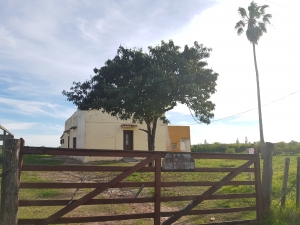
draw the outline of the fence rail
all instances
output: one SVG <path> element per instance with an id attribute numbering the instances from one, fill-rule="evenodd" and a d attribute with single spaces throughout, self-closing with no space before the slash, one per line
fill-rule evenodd
<path id="1" fill-rule="evenodd" d="M 22 218 L 18 219 L 18 224 L 50 224 L 99 222 L 123 220 L 149 218 L 153 219 L 153 224 L 157 225 L 160 224 L 167 225 L 175 222 L 182 217 L 193 215 L 198 215 L 252 211 L 256 212 L 256 216 L 252 220 L 234 221 L 225 221 L 221 224 L 248 224 L 262 221 L 262 208 L 259 154 L 239 154 L 193 153 L 183 153 L 193 159 L 208 160 L 239 160 L 240 164 L 236 168 L 228 167 L 223 168 L 219 167 L 207 168 L 209 167 L 199 167 L 194 163 L 194 167 L 180 168 L 176 167 L 172 168 L 165 166 L 166 161 L 166 157 L 179 157 L 182 153 L 174 153 L 159 151 L 152 152 L 144 151 L 105 150 L 83 149 L 65 149 L 38 147 L 20 147 L 20 185 L 20 191 L 27 189 L 85 189 L 83 196 L 73 199 L 19 199 L 18 203 L 20 207 L 47 206 L 60 206 L 60 209 L 44 218 Z M 29 165 L 23 164 L 23 155 L 84 156 L 109 157 L 134 157 L 139 158 L 139 162 L 127 164 L 131 166 L 71 165 Z M 22 181 L 22 172 L 28 172 L 43 171 L 48 173 L 67 172 L 73 171 L 82 172 L 89 174 L 99 174 L 107 172 L 115 175 L 104 181 L 91 180 L 79 183 L 73 182 L 26 182 Z M 80 217 L 76 216 L 64 216 L 80 206 L 97 205 L 108 205 L 131 204 L 134 203 L 153 203 L 153 208 L 148 212 L 138 212 L 134 213 L 130 212 L 126 214 L 90 216 L 88 215 Z M 119 198 L 95 197 L 112 188 L 142 188 L 140 187 L 153 189 L 152 196 Z M 243 199 L 254 199 L 254 203 L 247 206 L 235 208 L 201 208 L 197 207 L 204 201 L 219 200 L 228 200 Z M 223 186 L 237 186 L 239 185 L 252 185 L 256 188 L 250 193 L 217 193 Z M 189 201 L 184 208 L 165 211 L 162 207 L 162 203 L 173 202 L 184 203 L 184 201 Z M 201 180 L 197 179 L 199 173 L 220 173 L 220 180 Z M 176 188 L 183 188 L 195 187 L 200 189 L 189 195 L 181 195 Z M 254 173 L 254 181 L 242 180 L 237 180 L 237 176 L 242 173 Z M 183 179 L 187 173 L 195 175 L 194 180 L 190 180 L 170 178 L 169 173 L 175 173 Z M 128 177 L 142 173 L 147 174 L 144 181 L 130 181 Z M 169 197 L 163 190 L 170 187 L 175 194 Z M 173 163 L 185 164 L 185 162 L 175 160 Z M 147 166 L 152 162 L 155 162 L 154 167 Z M 250 168 L 251 164 L 255 166 Z"/>

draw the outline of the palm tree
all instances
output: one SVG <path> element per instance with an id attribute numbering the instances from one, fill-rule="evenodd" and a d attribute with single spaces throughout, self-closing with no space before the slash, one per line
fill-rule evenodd
<path id="1" fill-rule="evenodd" d="M 253 49 L 254 60 L 256 75 L 257 91 L 258 105 L 259 121 L 260 135 L 260 139 L 261 149 L 264 149 L 264 141 L 263 128 L 262 119 L 261 106 L 260 93 L 259 78 L 257 65 L 256 56 L 255 46 L 262 35 L 267 32 L 266 28 L 266 24 L 271 22 L 269 20 L 273 16 L 270 14 L 265 14 L 265 9 L 270 6 L 266 5 L 258 6 L 253 0 L 248 7 L 248 13 L 243 7 L 239 7 L 238 11 L 242 18 L 236 25 L 234 29 L 237 29 L 238 36 L 244 32 L 244 27 L 247 25 L 246 35 L 248 40 L 252 43 Z"/>

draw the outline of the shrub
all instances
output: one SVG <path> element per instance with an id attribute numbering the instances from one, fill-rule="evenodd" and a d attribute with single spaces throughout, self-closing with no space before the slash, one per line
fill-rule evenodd
<path id="1" fill-rule="evenodd" d="M 235 148 L 226 148 L 225 154 L 226 153 L 231 153 L 231 154 L 235 153 Z"/>

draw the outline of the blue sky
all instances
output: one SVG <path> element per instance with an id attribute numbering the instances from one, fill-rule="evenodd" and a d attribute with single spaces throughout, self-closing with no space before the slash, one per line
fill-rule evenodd
<path id="1" fill-rule="evenodd" d="M 216 105 L 215 120 L 234 115 L 257 107 L 255 73 L 253 61 L 252 48 L 245 35 L 237 36 L 233 26 L 240 18 L 237 12 L 238 6 L 247 7 L 251 1 L 239 0 L 189 0 L 183 1 L 175 0 L 153 1 L 139 0 L 115 1 L 110 0 L 94 1 L 90 0 L 54 1 L 30 1 L 0 0 L 0 123 L 14 134 L 16 138 L 24 137 L 27 146 L 59 146 L 59 139 L 64 129 L 64 122 L 76 111 L 76 107 L 61 94 L 62 90 L 69 90 L 73 81 L 84 81 L 93 75 L 93 68 L 103 66 L 106 59 L 114 57 L 120 44 L 128 48 L 141 47 L 145 50 L 150 46 L 158 45 L 161 40 L 173 39 L 176 45 L 183 46 L 197 41 L 213 49 L 211 56 L 208 60 L 208 66 L 218 73 L 217 92 L 211 99 Z M 300 32 L 296 21 L 300 21 L 300 14 L 296 11 L 300 6 L 298 0 L 259 0 L 258 5 L 269 4 L 267 12 L 273 14 L 272 25 L 268 27 L 268 33 L 262 37 L 257 47 L 257 56 L 260 78 L 262 105 L 287 96 L 288 97 L 263 107 L 263 120 L 265 140 L 273 142 L 294 140 L 300 142 L 300 108 L 299 104 L 300 92 L 300 66 L 299 61 L 300 43 Z M 213 122 L 209 125 L 196 124 L 185 106 L 179 106 L 166 114 L 172 125 L 191 125 L 192 144 L 201 143 L 205 140 L 209 143 L 216 142 L 233 143 L 238 138 L 241 143 L 247 137 L 250 142 L 259 141 L 258 115 L 256 110 L 223 120 Z"/>

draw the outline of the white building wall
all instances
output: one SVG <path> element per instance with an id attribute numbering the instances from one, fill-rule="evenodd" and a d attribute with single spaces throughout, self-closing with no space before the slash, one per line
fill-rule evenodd
<path id="1" fill-rule="evenodd" d="M 73 138 L 76 137 L 76 148 L 85 148 L 85 112 L 83 111 L 76 111 L 65 123 L 65 130 L 63 136 L 64 142 L 65 143 L 60 146 L 63 148 L 68 148 L 68 138 L 69 140 L 69 148 L 73 148 Z M 77 159 L 83 161 L 84 157 L 82 156 L 75 156 L 73 157 Z"/>
<path id="2" fill-rule="evenodd" d="M 70 134 L 67 133 L 63 136 L 70 135 L 70 148 L 73 148 L 73 137 L 76 137 L 77 141 L 76 148 L 95 149 L 114 149 L 123 150 L 123 130 L 133 130 L 133 150 L 148 150 L 147 133 L 138 129 L 147 129 L 146 124 L 136 124 L 138 127 L 122 127 L 121 124 L 133 124 L 131 119 L 129 120 L 123 121 L 106 113 L 103 113 L 98 110 L 93 110 L 89 111 L 77 111 L 65 122 L 65 130 L 70 130 Z M 162 151 L 166 151 L 166 147 L 168 134 L 167 124 L 163 124 L 162 121 L 158 121 L 156 132 L 155 145 L 155 150 Z M 86 162 L 90 161 L 107 159 L 105 160 L 117 160 L 120 158 L 114 157 L 107 157 L 103 158 L 95 157 L 73 157 Z M 62 147 L 67 147 L 67 140 L 66 138 L 65 143 Z M 76 125 L 77 129 L 70 129 Z"/>
<path id="3" fill-rule="evenodd" d="M 180 142 L 180 151 L 183 152 L 189 152 L 192 150 L 190 150 L 191 148 L 190 139 L 182 139 Z"/>

